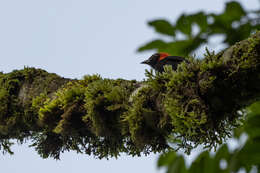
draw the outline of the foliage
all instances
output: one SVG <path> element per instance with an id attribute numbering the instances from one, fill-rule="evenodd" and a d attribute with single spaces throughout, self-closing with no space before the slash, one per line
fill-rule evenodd
<path id="1" fill-rule="evenodd" d="M 140 52 L 148 50 L 155 50 L 158 52 L 167 52 L 173 55 L 186 56 L 191 53 L 196 52 L 201 45 L 210 43 L 210 39 L 215 36 L 224 36 L 224 42 L 227 46 L 232 45 L 238 41 L 245 39 L 251 34 L 260 29 L 260 21 L 259 19 L 260 11 L 246 11 L 237 1 L 226 2 L 225 8 L 223 12 L 219 14 L 215 13 L 206 13 L 202 11 L 192 14 L 182 14 L 174 24 L 164 19 L 151 20 L 148 24 L 155 29 L 155 31 L 165 37 L 166 36 L 171 41 L 166 41 L 162 39 L 156 39 L 142 46 L 137 50 Z"/>
<path id="2" fill-rule="evenodd" d="M 192 163 L 188 168 L 183 161 L 183 156 L 178 155 L 174 152 L 170 152 L 166 154 L 160 156 L 158 163 L 158 167 L 167 167 L 167 173 L 193 173 L 197 172 L 218 173 L 222 173 L 237 172 L 243 170 L 246 172 L 250 172 L 253 169 L 259 172 L 260 166 L 260 147 L 259 149 L 260 141 L 260 125 L 259 127 L 260 119 L 260 102 L 256 102 L 246 109 L 245 115 L 246 117 L 245 125 L 233 132 L 239 131 L 239 135 L 240 134 L 248 133 L 248 138 L 244 145 L 242 144 L 234 150 L 229 150 L 226 144 L 222 145 L 217 151 L 214 155 L 206 151 L 202 152 Z"/>

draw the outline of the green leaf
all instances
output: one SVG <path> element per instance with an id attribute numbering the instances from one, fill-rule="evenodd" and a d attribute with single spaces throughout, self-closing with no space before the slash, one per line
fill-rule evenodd
<path id="1" fill-rule="evenodd" d="M 232 27 L 233 22 L 240 21 L 242 17 L 246 15 L 246 13 L 238 2 L 231 1 L 233 2 L 231 2 L 226 3 L 225 9 L 223 13 L 219 15 L 214 14 L 209 14 L 209 16 L 213 17 L 214 20 L 213 24 L 210 24 L 209 27 L 211 31 L 211 35 L 214 34 L 225 34 L 227 37 L 225 41 L 223 42 L 230 44 L 232 44 L 237 41 L 239 41 L 241 40 L 236 37 L 240 34 L 236 34 L 237 30 Z"/>
<path id="2" fill-rule="evenodd" d="M 208 26 L 207 15 L 204 14 L 204 12 L 201 12 L 191 15 L 191 18 L 193 22 L 197 23 L 200 28 L 201 31 L 199 32 L 205 32 L 207 30 Z"/>
<path id="3" fill-rule="evenodd" d="M 182 41 L 177 41 L 168 43 L 163 47 L 159 48 L 159 52 L 167 52 L 172 55 L 179 56 L 183 56 L 187 55 L 186 50 L 186 49 L 190 44 L 190 40 L 180 40 Z"/>
<path id="4" fill-rule="evenodd" d="M 209 152 L 207 151 L 203 151 L 205 152 L 202 152 L 192 164 L 189 170 L 190 172 L 195 173 L 209 173 L 214 172 L 214 164 L 213 159 L 209 156 Z"/>
<path id="5" fill-rule="evenodd" d="M 172 151 L 169 152 L 164 154 L 162 154 L 159 158 L 157 164 L 158 167 L 166 166 L 170 165 L 176 160 L 177 156 L 176 152 Z"/>
<path id="6" fill-rule="evenodd" d="M 185 40 L 181 40 L 173 42 L 168 43 L 163 47 L 159 48 L 159 51 L 162 52 L 167 52 L 172 55 L 179 56 L 186 56 L 197 48 L 203 43 L 205 42 L 205 40 L 200 38 L 193 38 L 195 39 Z"/>
<path id="7" fill-rule="evenodd" d="M 260 115 L 260 101 L 254 103 L 249 107 L 248 108 L 249 114 L 247 115 L 252 116 Z"/>
<path id="8" fill-rule="evenodd" d="M 183 156 L 178 156 L 174 162 L 173 164 L 169 165 L 167 172 L 168 173 L 187 173 L 187 168 L 186 170 L 185 162 Z"/>
<path id="9" fill-rule="evenodd" d="M 224 11 L 223 15 L 225 16 L 225 20 L 233 21 L 238 20 L 240 20 L 242 16 L 244 16 L 246 13 L 240 4 L 241 3 L 235 2 L 237 1 L 234 1 L 226 3 L 225 11 Z"/>
<path id="10" fill-rule="evenodd" d="M 245 145 L 241 151 L 239 153 L 237 157 L 241 161 L 243 165 L 238 165 L 241 166 L 246 165 L 244 166 L 260 165 L 260 140 L 254 141 L 249 140 Z"/>
<path id="11" fill-rule="evenodd" d="M 192 28 L 192 22 L 190 17 L 185 15 L 184 13 L 183 15 L 181 15 L 178 19 L 176 23 L 176 30 L 179 30 L 184 34 L 190 37 L 191 36 Z"/>
<path id="12" fill-rule="evenodd" d="M 136 51 L 140 52 L 148 50 L 152 50 L 161 48 L 165 47 L 167 43 L 163 42 L 165 41 L 159 40 L 154 40 L 148 43 L 143 46 L 139 47 L 140 48 Z"/>
<path id="13" fill-rule="evenodd" d="M 215 158 L 215 161 L 218 162 L 222 159 L 229 159 L 229 155 L 230 157 L 229 153 L 228 148 L 226 144 L 225 144 L 219 148 L 214 158 Z"/>
<path id="14" fill-rule="evenodd" d="M 244 125 L 240 126 L 234 129 L 233 132 L 233 138 L 238 139 L 239 139 L 241 135 L 245 132 L 244 126 L 242 126 Z"/>
<path id="15" fill-rule="evenodd" d="M 251 138 L 260 137 L 260 116 L 254 116 L 250 118 L 249 118 L 245 126 L 245 129 L 248 134 Z"/>
<path id="16" fill-rule="evenodd" d="M 154 27 L 154 28 L 158 33 L 167 35 L 171 36 L 175 36 L 175 29 L 167 20 L 159 19 L 158 20 L 154 20 L 149 22 L 148 24 L 153 27 Z"/>
<path id="17" fill-rule="evenodd" d="M 257 102 L 253 104 L 246 110 L 248 110 L 248 114 L 247 117 L 248 117 L 247 121 L 245 125 L 245 130 L 248 134 L 250 138 L 255 138 L 260 137 L 260 102 Z"/>
<path id="18" fill-rule="evenodd" d="M 163 167 L 163 166 L 167 167 L 167 173 L 186 173 L 187 171 L 184 159 L 182 155 L 177 155 L 174 151 L 170 151 L 170 152 L 163 154 L 159 157 L 157 164 L 158 167 Z"/>
<path id="19" fill-rule="evenodd" d="M 220 166 L 220 161 L 223 159 L 227 161 L 229 160 L 231 155 L 230 154 L 228 150 L 228 148 L 226 144 L 225 144 L 221 146 L 218 150 L 216 154 L 213 159 L 214 165 L 214 169 L 216 173 L 221 171 Z"/>
<path id="20" fill-rule="evenodd" d="M 211 30 L 210 33 L 210 35 L 217 34 L 221 34 L 228 35 L 226 34 L 231 32 L 230 31 L 232 28 L 231 23 L 232 25 L 232 22 L 228 22 L 225 18 L 225 16 L 221 15 L 211 14 L 208 16 L 212 17 L 214 22 L 213 23 L 209 25 L 209 29 Z"/>

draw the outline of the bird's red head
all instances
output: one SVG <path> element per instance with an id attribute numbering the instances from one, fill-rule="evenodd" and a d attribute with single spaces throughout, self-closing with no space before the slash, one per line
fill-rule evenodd
<path id="1" fill-rule="evenodd" d="M 171 56 L 167 53 L 161 52 L 162 53 L 157 53 L 153 54 L 150 58 L 140 63 L 144 64 L 147 64 L 153 67 L 160 61 L 164 59 L 169 56 Z"/>
<path id="2" fill-rule="evenodd" d="M 158 61 L 162 60 L 167 57 L 170 56 L 168 53 L 162 52 L 158 54 L 160 55 L 160 57 Z"/>

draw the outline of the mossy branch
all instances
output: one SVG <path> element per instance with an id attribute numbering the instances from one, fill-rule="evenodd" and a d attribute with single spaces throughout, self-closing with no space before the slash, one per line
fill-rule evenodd
<path id="1" fill-rule="evenodd" d="M 59 160 L 60 153 L 67 150 L 74 150 L 78 152 L 96 156 L 100 158 L 117 157 L 122 152 L 132 155 L 148 154 L 152 152 L 160 152 L 165 150 L 182 148 L 188 152 L 199 144 L 203 144 L 207 147 L 215 147 L 228 137 L 232 128 L 238 125 L 243 117 L 237 112 L 260 98 L 260 31 L 246 40 L 239 42 L 228 49 L 216 55 L 207 51 L 204 59 L 200 60 L 189 57 L 189 63 L 181 63 L 176 71 L 172 71 L 169 67 L 165 67 L 165 73 L 160 74 L 146 71 L 147 80 L 140 82 L 135 81 L 104 79 L 97 75 L 86 76 L 81 80 L 74 80 L 62 78 L 55 74 L 51 74 L 41 69 L 29 68 L 14 71 L 6 74 L 0 72 L 0 150 L 11 153 L 10 147 L 14 139 L 22 143 L 29 139 L 33 141 L 32 145 L 42 157 L 53 157 Z"/>

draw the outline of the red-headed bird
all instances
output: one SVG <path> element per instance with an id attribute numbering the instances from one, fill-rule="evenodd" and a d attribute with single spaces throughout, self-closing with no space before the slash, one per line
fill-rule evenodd
<path id="1" fill-rule="evenodd" d="M 159 72 L 163 72 L 164 70 L 163 66 L 166 65 L 171 65 L 173 70 L 176 70 L 178 65 L 179 64 L 184 61 L 188 62 L 187 61 L 185 58 L 177 56 L 171 56 L 167 53 L 155 53 L 148 59 L 140 63 L 143 64 L 147 64 L 151 66 L 154 69 Z"/>

